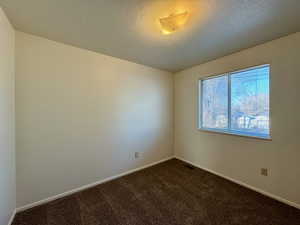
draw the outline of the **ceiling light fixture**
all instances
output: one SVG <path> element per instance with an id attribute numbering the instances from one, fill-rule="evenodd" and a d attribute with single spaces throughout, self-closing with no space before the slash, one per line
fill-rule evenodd
<path id="1" fill-rule="evenodd" d="M 166 35 L 170 34 L 178 30 L 187 23 L 188 14 L 187 10 L 186 12 L 178 13 L 169 15 L 168 17 L 160 18 L 159 20 L 161 27 L 162 33 Z"/>

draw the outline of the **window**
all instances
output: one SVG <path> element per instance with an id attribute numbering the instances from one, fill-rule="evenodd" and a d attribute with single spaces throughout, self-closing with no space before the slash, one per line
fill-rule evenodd
<path id="1" fill-rule="evenodd" d="M 270 123 L 269 100 L 269 75 L 270 69 L 269 65 L 262 66 L 212 77 L 200 80 L 200 110 L 200 129 L 218 132 L 269 139 L 270 137 Z"/>

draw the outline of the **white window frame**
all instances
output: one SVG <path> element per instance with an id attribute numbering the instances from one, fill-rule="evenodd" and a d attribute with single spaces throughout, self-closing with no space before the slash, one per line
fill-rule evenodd
<path id="1" fill-rule="evenodd" d="M 244 69 L 223 73 L 223 74 L 207 76 L 205 77 L 201 77 L 198 81 L 198 130 L 208 132 L 210 132 L 222 134 L 226 134 L 243 137 L 248 137 L 257 139 L 268 140 L 272 140 L 271 137 L 271 68 L 270 64 L 264 64 L 262 65 L 250 67 Z M 269 112 L 269 135 L 258 135 L 254 133 L 250 132 L 244 132 L 232 131 L 230 127 L 231 125 L 231 75 L 237 73 L 256 69 L 263 68 L 265 67 L 269 67 L 269 105 L 270 103 Z M 213 79 L 218 77 L 228 76 L 228 80 L 228 129 L 208 128 L 202 126 L 203 122 L 203 112 L 202 108 L 203 92 L 203 81 L 210 79 Z"/>

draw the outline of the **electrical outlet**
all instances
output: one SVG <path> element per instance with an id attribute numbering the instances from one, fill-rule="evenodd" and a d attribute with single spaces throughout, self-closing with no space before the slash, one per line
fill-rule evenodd
<path id="1" fill-rule="evenodd" d="M 266 176 L 268 176 L 268 169 L 266 168 L 261 168 L 261 175 Z"/>
<path id="2" fill-rule="evenodd" d="M 134 156 L 136 157 L 134 158 L 139 158 L 139 152 L 135 152 Z"/>

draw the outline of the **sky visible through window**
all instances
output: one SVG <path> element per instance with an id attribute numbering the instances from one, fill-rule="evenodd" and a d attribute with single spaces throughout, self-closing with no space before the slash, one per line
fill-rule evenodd
<path id="1" fill-rule="evenodd" d="M 252 136 L 265 137 L 269 137 L 269 72 L 269 66 L 256 68 L 242 71 L 202 80 L 202 96 L 201 127 L 205 129 L 211 129 L 225 131 L 232 133 Z"/>

